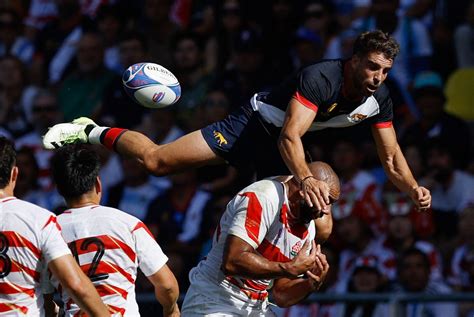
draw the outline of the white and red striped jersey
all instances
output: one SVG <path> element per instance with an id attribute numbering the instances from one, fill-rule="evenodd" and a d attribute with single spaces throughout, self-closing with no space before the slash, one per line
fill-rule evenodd
<path id="1" fill-rule="evenodd" d="M 61 235 L 61 230 L 57 222 L 56 216 L 50 212 L 37 206 L 13 197 L 8 197 L 0 200 L 0 316 L 44 316 L 42 288 L 41 281 L 46 278 L 48 262 L 64 255 L 71 254 Z"/>
<path id="2" fill-rule="evenodd" d="M 138 267 L 147 276 L 154 274 L 166 263 L 168 259 L 145 225 L 137 218 L 117 209 L 98 205 L 85 206 L 87 207 L 68 209 L 62 214 L 58 216 L 58 222 L 61 226 L 63 235 L 79 265 L 84 272 L 92 281 L 103 301 L 107 305 L 112 316 L 140 316 L 135 296 L 135 283 Z M 62 297 L 65 307 L 66 316 L 82 316 L 80 309 L 65 292 L 61 292 Z M 58 282 L 53 278 L 53 285 L 58 286 Z"/>
<path id="3" fill-rule="evenodd" d="M 237 236 L 249 244 L 261 255 L 270 261 L 281 262 L 287 262 L 294 258 L 299 252 L 306 240 L 312 241 L 315 237 L 315 226 L 313 221 L 306 225 L 289 226 L 288 218 L 289 205 L 285 187 L 283 183 L 270 179 L 256 182 L 239 192 L 228 204 L 214 235 L 212 248 L 207 257 L 198 264 L 190 273 L 191 285 L 205 291 L 206 295 L 219 300 L 231 300 L 232 304 L 238 305 L 247 302 L 251 306 L 267 299 L 267 291 L 272 281 L 267 279 L 257 280 L 246 279 L 235 276 L 225 276 L 221 269 L 225 242 L 228 235 Z"/>

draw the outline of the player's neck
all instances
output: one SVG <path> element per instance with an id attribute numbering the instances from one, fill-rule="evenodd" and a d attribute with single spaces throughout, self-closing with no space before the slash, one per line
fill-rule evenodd
<path id="1" fill-rule="evenodd" d="M 95 194 L 87 193 L 85 194 L 74 198 L 66 199 L 67 207 L 70 208 L 80 208 L 88 206 L 99 205 L 100 203 L 100 196 L 99 196 Z"/>
<path id="2" fill-rule="evenodd" d="M 2 199 L 8 197 L 14 196 L 14 192 L 12 187 L 8 185 L 7 186 L 1 189 L 0 190 L 0 199 Z"/>

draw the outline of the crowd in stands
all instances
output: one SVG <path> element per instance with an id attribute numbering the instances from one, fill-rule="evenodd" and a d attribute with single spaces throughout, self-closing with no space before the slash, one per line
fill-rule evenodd
<path id="1" fill-rule="evenodd" d="M 332 266 L 324 291 L 336 293 L 355 292 L 420 292 L 435 294 L 474 290 L 474 1 L 470 0 L 166 0 L 32 0 L 28 1 L 0 1 L 0 134 L 15 140 L 20 172 L 15 195 L 60 214 L 65 207 L 50 180 L 49 161 L 52 153 L 42 148 L 41 136 L 54 124 L 86 115 L 103 125 L 134 129 L 144 133 L 159 144 L 165 144 L 189 132 L 221 119 L 250 99 L 254 93 L 268 89 L 299 69 L 323 59 L 351 57 L 353 40 L 362 31 L 380 29 L 393 35 L 401 45 L 401 51 L 387 80 L 394 105 L 394 123 L 404 154 L 418 182 L 430 189 L 433 198 L 431 211 L 422 213 L 415 210 L 409 198 L 397 190 L 387 179 L 381 167 L 367 126 L 322 131 L 307 150 L 312 160 L 322 160 L 331 164 L 341 179 L 341 200 L 333 207 L 334 227 L 332 237 L 322 246 Z M 225 165 L 205 167 L 165 177 L 151 176 L 137 163 L 97 147 L 102 161 L 101 177 L 104 188 L 103 204 L 129 212 L 146 223 L 169 258 L 169 263 L 184 292 L 188 285 L 187 273 L 208 251 L 217 222 L 231 197 L 255 178 L 251 171 Z M 122 89 L 121 73 L 130 65 L 145 61 L 158 63 L 173 72 L 181 84 L 182 96 L 176 105 L 153 111 L 134 103 Z M 298 305 L 284 312 L 289 316 L 386 316 L 386 305 L 344 304 Z M 407 304 L 407 316 L 473 316 L 473 303 L 434 303 Z M 144 278 L 136 287 L 143 292 L 153 289 Z"/>

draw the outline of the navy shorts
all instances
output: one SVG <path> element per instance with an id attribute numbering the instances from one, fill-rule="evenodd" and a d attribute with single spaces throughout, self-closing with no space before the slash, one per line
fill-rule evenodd
<path id="1" fill-rule="evenodd" d="M 249 104 L 241 107 L 223 120 L 209 125 L 201 130 L 203 136 L 210 147 L 216 154 L 238 169 L 254 170 L 257 174 L 257 178 L 260 179 L 271 176 L 291 174 L 283 160 L 278 149 L 277 142 L 280 129 L 270 124 L 265 123 L 261 118 L 258 112 L 254 111 Z"/>

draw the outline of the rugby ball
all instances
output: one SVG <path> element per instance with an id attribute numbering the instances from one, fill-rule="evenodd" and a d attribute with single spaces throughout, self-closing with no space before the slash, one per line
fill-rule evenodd
<path id="1" fill-rule="evenodd" d="M 128 96 L 141 105 L 150 108 L 161 108 L 169 106 L 177 102 L 181 95 L 181 88 L 177 79 L 174 74 L 162 66 L 154 63 L 146 63 L 137 63 L 127 68 L 122 75 L 122 80 L 124 88 Z"/>

